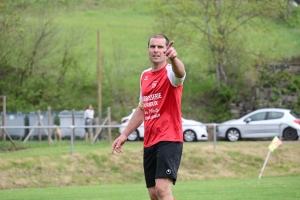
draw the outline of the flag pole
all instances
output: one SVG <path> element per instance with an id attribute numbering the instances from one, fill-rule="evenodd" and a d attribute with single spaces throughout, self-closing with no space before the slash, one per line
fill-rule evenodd
<path id="1" fill-rule="evenodd" d="M 98 50 L 98 120 L 97 125 L 101 125 L 102 123 L 102 92 L 102 80 L 101 63 L 101 51 L 100 42 L 101 40 L 100 35 L 100 31 L 98 28 L 97 36 L 98 42 L 97 46 Z"/>
<path id="2" fill-rule="evenodd" d="M 261 177 L 267 162 L 271 153 L 272 152 L 283 143 L 282 142 L 277 136 L 275 136 L 272 141 L 269 145 L 268 148 L 269 148 L 269 152 L 266 158 L 263 166 L 258 178 L 260 179 Z"/>
<path id="3" fill-rule="evenodd" d="M 261 177 L 267 162 L 271 153 L 271 150 L 270 150 L 266 158 L 263 166 L 260 173 L 258 178 L 260 179 Z"/>

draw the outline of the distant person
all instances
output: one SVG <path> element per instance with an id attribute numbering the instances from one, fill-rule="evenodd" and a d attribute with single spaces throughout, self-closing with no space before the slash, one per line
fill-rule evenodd
<path id="1" fill-rule="evenodd" d="M 148 41 L 148 56 L 152 67 L 142 72 L 140 79 L 140 94 L 138 107 L 135 110 L 131 119 L 121 135 L 115 140 L 112 146 L 112 152 L 123 153 L 122 146 L 126 141 L 128 136 L 144 122 L 144 151 L 143 160 L 146 185 L 151 200 L 173 200 L 172 185 L 175 184 L 183 150 L 183 140 L 181 114 L 181 103 L 183 84 L 186 74 L 184 64 L 178 59 L 176 50 L 172 47 L 173 43 L 165 36 L 161 34 L 154 34 Z M 170 63 L 166 62 L 169 58 Z"/>
<path id="2" fill-rule="evenodd" d="M 58 141 L 62 141 L 62 132 L 60 128 L 55 124 L 54 125 L 54 130 L 53 128 L 54 131 L 55 141 L 60 140 Z"/>
<path id="3" fill-rule="evenodd" d="M 89 105 L 88 106 L 85 111 L 84 114 L 85 125 L 93 125 L 94 114 L 94 110 L 92 105 L 91 104 Z M 89 134 L 89 129 L 87 126 L 85 129 L 85 138 L 87 142 Z"/>

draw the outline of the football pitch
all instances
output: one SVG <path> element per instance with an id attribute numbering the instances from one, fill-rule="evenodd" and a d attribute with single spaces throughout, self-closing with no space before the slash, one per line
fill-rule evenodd
<path id="1" fill-rule="evenodd" d="M 177 182 L 177 183 L 173 188 L 174 197 L 178 200 L 198 200 L 202 199 L 207 200 L 248 200 L 246 199 L 253 200 L 287 200 L 300 199 L 300 176 L 284 176 L 280 177 L 267 177 L 247 179 L 211 180 Z M 13 190 L 0 190 L 0 200 L 82 200 L 149 200 L 147 190 L 144 184 L 125 184 L 123 185 L 102 185 L 96 186 L 74 187 L 48 188 L 15 189 Z"/>

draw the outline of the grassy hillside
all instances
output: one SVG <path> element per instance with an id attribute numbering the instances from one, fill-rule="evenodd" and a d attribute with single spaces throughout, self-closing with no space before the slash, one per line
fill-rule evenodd
<path id="1" fill-rule="evenodd" d="M 88 66 L 92 85 L 96 85 L 97 81 L 97 31 L 101 30 L 101 38 L 102 72 L 103 78 L 102 82 L 103 92 L 103 107 L 111 106 L 113 113 L 113 117 L 117 120 L 129 112 L 131 108 L 136 106 L 139 88 L 138 84 L 140 73 L 144 69 L 149 67 L 146 48 L 147 41 L 150 35 L 154 33 L 161 32 L 157 25 L 162 22 L 152 13 L 153 9 L 151 1 L 146 0 L 140 1 L 129 0 L 125 1 L 113 0 L 115 1 L 77 1 L 77 6 L 60 13 L 59 17 L 62 24 L 62 29 L 66 34 L 70 34 L 74 31 L 84 31 L 84 41 L 80 46 L 78 50 L 85 53 L 81 61 L 83 65 Z M 209 115 L 200 107 L 196 104 L 190 103 L 197 100 L 203 93 L 211 88 L 215 86 L 214 76 L 207 76 L 205 71 L 209 65 L 205 59 L 199 51 L 195 51 L 192 44 L 182 44 L 179 35 L 173 38 L 180 57 L 185 63 L 188 74 L 188 77 L 185 83 L 183 102 L 183 112 L 184 116 L 194 118 L 202 121 L 206 121 Z M 289 58 L 300 54 L 298 35 L 300 34 L 300 29 L 294 27 L 290 27 L 282 23 L 270 20 L 257 27 L 265 27 L 254 31 L 247 29 L 241 31 L 243 35 L 247 35 L 245 41 L 254 52 L 249 52 L 250 53 L 272 54 L 274 58 L 279 55 L 280 57 Z M 95 90 L 89 98 L 85 99 L 97 106 L 97 94 Z M 261 52 L 255 52 L 258 45 Z M 68 8 L 72 8 L 72 4 L 68 4 Z"/>
<path id="2" fill-rule="evenodd" d="M 121 184 L 144 183 L 142 164 L 142 142 L 129 142 L 124 145 L 124 154 L 111 154 L 110 144 L 104 141 L 99 142 L 92 145 L 89 143 L 76 141 L 73 156 L 71 154 L 70 142 L 65 141 L 60 143 L 58 142 L 49 147 L 46 143 L 27 142 L 24 146 L 21 142 L 17 145 L 22 149 L 10 151 L 8 143 L 0 143 L 0 174 L 1 178 L 0 183 L 0 189 L 28 188 L 39 187 L 54 187 L 113 184 Z M 185 181 L 211 180 L 222 179 L 247 178 L 257 178 L 268 153 L 268 146 L 270 141 L 255 142 L 251 141 L 238 142 L 232 143 L 219 141 L 214 149 L 213 142 L 205 142 L 185 143 L 178 179 L 180 182 Z M 263 177 L 286 176 L 300 175 L 300 154 L 299 141 L 293 142 L 284 142 L 282 146 L 275 150 L 271 155 L 264 171 Z"/>
<path id="3" fill-rule="evenodd" d="M 53 1 L 37 1 L 32 2 L 37 2 L 24 11 L 28 25 L 37 25 L 41 19 L 54 19 L 60 39 L 56 46 L 63 46 L 63 42 L 75 38 L 74 43 L 77 43 L 71 53 L 75 58 L 76 67 L 68 76 L 73 76 L 75 72 L 77 77 L 85 80 L 77 80 L 81 87 L 69 89 L 65 88 L 65 92 L 61 94 L 55 94 L 49 85 L 50 91 L 45 91 L 51 103 L 45 102 L 35 105 L 23 106 L 23 110 L 34 107 L 46 110 L 46 106 L 50 106 L 55 110 L 59 106 L 54 96 L 62 96 L 65 110 L 83 110 L 89 103 L 93 104 L 96 111 L 98 106 L 97 95 L 97 62 L 98 58 L 97 45 L 97 31 L 100 30 L 101 40 L 102 97 L 102 110 L 111 107 L 113 120 L 119 121 L 121 117 L 127 114 L 137 105 L 140 74 L 142 70 L 150 67 L 147 55 L 147 41 L 152 34 L 162 32 L 162 28 L 159 28 L 164 19 L 156 16 L 152 0 L 109 0 L 75 0 Z M 184 85 L 182 105 L 183 116 L 197 120 L 207 122 L 212 113 L 204 109 L 203 102 L 211 100 L 205 93 L 215 87 L 215 75 L 206 73 L 211 65 L 208 61 L 207 49 L 195 40 L 185 43 L 181 35 L 173 34 L 170 39 L 175 40 L 174 45 L 178 52 L 178 57 L 186 64 L 187 78 Z M 291 58 L 300 55 L 299 41 L 298 37 L 300 33 L 299 26 L 289 26 L 280 21 L 270 20 L 263 23 L 258 19 L 256 29 L 246 27 L 240 31 L 244 43 L 248 49 L 243 49 L 245 54 L 252 55 L 267 55 L 271 58 L 287 58 Z M 9 110 L 16 111 L 19 105 L 17 100 L 13 105 L 8 97 L 7 102 Z M 294 8 L 296 12 L 295 21 L 299 20 L 299 8 Z M 250 56 L 245 62 L 255 62 L 256 57 Z M 78 94 L 71 97 L 67 92 Z M 196 33 L 197 38 L 201 38 L 201 33 Z M 249 77 L 250 80 L 255 80 L 255 77 Z M 25 32 L 30 35 L 30 30 Z"/>

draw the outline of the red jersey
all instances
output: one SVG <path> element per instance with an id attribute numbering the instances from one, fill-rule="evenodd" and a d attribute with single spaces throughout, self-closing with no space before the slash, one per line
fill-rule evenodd
<path id="1" fill-rule="evenodd" d="M 141 76 L 140 83 L 140 102 L 143 103 L 144 111 L 144 147 L 146 148 L 151 146 L 161 141 L 166 141 L 183 142 L 182 122 L 181 117 L 181 101 L 183 85 L 182 84 L 184 80 L 185 76 L 182 78 L 177 78 L 172 70 L 172 66 L 168 63 L 164 68 L 158 71 L 152 72 L 151 68 L 144 71 Z"/>

